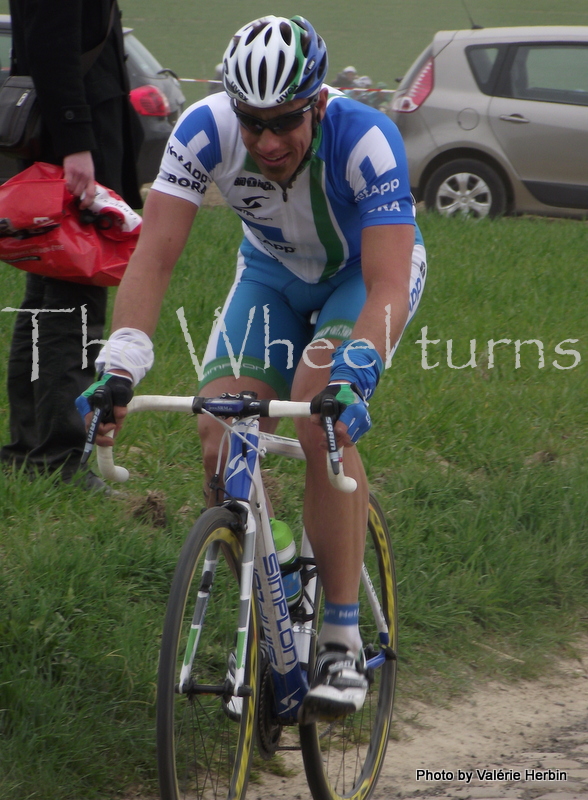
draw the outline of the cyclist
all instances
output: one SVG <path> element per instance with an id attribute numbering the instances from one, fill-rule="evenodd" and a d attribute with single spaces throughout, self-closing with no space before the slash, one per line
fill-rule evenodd
<path id="1" fill-rule="evenodd" d="M 238 254 L 236 279 L 208 345 L 200 393 L 209 396 L 249 389 L 266 399 L 314 400 L 326 393 L 340 400 L 342 412 L 335 428 L 340 446 L 346 447 L 346 472 L 358 481 L 358 491 L 346 496 L 331 488 L 325 469 L 324 435 L 316 420 L 299 420 L 296 429 L 307 458 L 304 522 L 311 541 L 326 595 L 325 620 L 320 633 L 317 668 L 301 710 L 300 722 L 339 717 L 362 707 L 367 690 L 358 625 L 358 593 L 368 509 L 368 483 L 355 443 L 371 426 L 367 405 L 385 364 L 417 306 L 426 273 L 425 250 L 416 224 L 403 145 L 395 125 L 383 114 L 324 86 L 328 58 L 325 43 L 306 19 L 268 16 L 245 25 L 233 37 L 223 57 L 224 91 L 197 102 L 184 112 L 171 136 L 157 178 L 146 200 L 141 237 L 117 294 L 112 334 L 96 363 L 104 386 L 113 392 L 115 422 L 100 427 L 98 444 L 112 443 L 101 434 L 120 427 L 131 391 L 153 362 L 151 341 L 165 291 L 211 179 L 243 222 L 244 237 Z M 198 418 L 207 482 L 213 479 L 222 429 L 206 417 Z M 275 422 L 264 420 L 265 430 L 273 430 Z"/>

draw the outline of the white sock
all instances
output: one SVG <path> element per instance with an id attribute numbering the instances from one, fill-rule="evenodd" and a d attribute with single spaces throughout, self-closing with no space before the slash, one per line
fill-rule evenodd
<path id="1" fill-rule="evenodd" d="M 335 644 L 342 645 L 356 656 L 359 654 L 362 648 L 362 642 L 358 625 L 339 625 L 331 623 L 323 623 L 319 634 L 318 641 L 319 648 L 324 645 L 329 644 Z"/>

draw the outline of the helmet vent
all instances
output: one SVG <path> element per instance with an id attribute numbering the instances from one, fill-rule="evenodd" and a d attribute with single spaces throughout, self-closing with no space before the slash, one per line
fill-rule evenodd
<path id="1" fill-rule="evenodd" d="M 293 82 L 298 72 L 299 68 L 298 59 L 295 59 L 293 65 L 287 78 L 282 85 L 285 87 L 290 87 Z"/>
<path id="2" fill-rule="evenodd" d="M 253 83 L 252 74 L 252 70 L 251 66 L 252 58 L 251 54 L 249 54 L 246 59 L 245 65 L 247 85 L 252 87 Z"/>
<path id="3" fill-rule="evenodd" d="M 280 51 L 278 58 L 278 62 L 277 67 L 275 72 L 275 76 L 274 84 L 272 90 L 274 93 L 277 90 L 280 79 L 283 74 L 284 69 L 285 65 L 285 57 L 284 53 Z"/>
<path id="4" fill-rule="evenodd" d="M 263 58 L 260 63 L 258 70 L 258 82 L 259 92 L 262 99 L 264 99 L 266 95 L 267 83 L 267 62 L 265 58 Z"/>
<path id="5" fill-rule="evenodd" d="M 304 32 L 301 37 L 301 45 L 302 51 L 305 57 L 307 58 L 311 42 L 311 38 L 308 33 Z"/>
<path id="6" fill-rule="evenodd" d="M 252 27 L 248 35 L 246 40 L 246 44 L 249 45 L 257 36 L 261 34 L 268 24 L 268 22 L 260 20 L 257 24 Z M 271 29 L 267 32 L 271 34 Z"/>
<path id="7" fill-rule="evenodd" d="M 244 83 L 240 68 L 238 64 L 236 64 L 235 67 L 236 79 L 238 83 L 239 86 L 244 86 Z"/>
<path id="8" fill-rule="evenodd" d="M 316 78 L 314 71 L 303 81 L 298 90 L 302 93 L 306 91 L 314 82 Z"/>
<path id="9" fill-rule="evenodd" d="M 287 46 L 291 44 L 292 38 L 292 30 L 290 26 L 285 22 L 280 23 L 280 30 L 283 39 Z"/>
<path id="10" fill-rule="evenodd" d="M 321 82 L 325 79 L 327 71 L 328 65 L 328 61 L 326 51 L 321 60 L 319 65 L 316 70 L 316 75 L 320 78 Z"/>

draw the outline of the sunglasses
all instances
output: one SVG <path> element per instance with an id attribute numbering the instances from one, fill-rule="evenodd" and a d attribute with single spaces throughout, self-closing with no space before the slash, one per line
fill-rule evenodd
<path id="1" fill-rule="evenodd" d="M 266 128 L 276 135 L 283 135 L 293 131 L 299 127 L 303 122 L 305 113 L 312 109 L 316 104 L 318 98 L 315 97 L 305 106 L 292 112 L 278 116 L 268 120 L 263 120 L 255 116 L 246 113 L 238 109 L 235 99 L 232 102 L 232 108 L 241 126 L 245 128 L 249 133 L 260 136 Z"/>

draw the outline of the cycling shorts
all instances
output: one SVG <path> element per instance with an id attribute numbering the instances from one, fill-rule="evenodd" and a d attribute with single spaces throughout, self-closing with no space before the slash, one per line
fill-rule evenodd
<path id="1" fill-rule="evenodd" d="M 238 256 L 236 277 L 208 343 L 204 358 L 204 371 L 200 389 L 213 380 L 223 377 L 254 377 L 273 387 L 280 399 L 288 399 L 295 372 L 304 350 L 311 342 L 319 339 L 342 340 L 350 338 L 353 327 L 365 302 L 366 292 L 360 265 L 345 268 L 326 281 L 309 284 L 296 276 L 276 260 L 256 249 L 247 240 L 243 240 Z M 416 311 L 426 279 L 426 255 L 423 245 L 415 245 L 412 263 L 408 322 Z"/>

